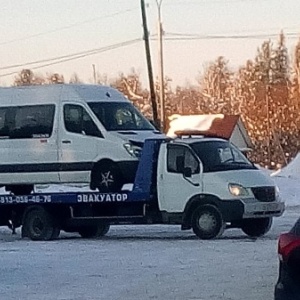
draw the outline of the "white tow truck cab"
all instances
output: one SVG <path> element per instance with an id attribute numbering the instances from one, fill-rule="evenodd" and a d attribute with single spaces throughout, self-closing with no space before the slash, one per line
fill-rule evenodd
<path id="1" fill-rule="evenodd" d="M 260 237 L 269 231 L 274 216 L 281 216 L 284 210 L 284 205 L 279 196 L 277 188 L 271 178 L 255 167 L 236 147 L 226 140 L 214 137 L 198 137 L 196 138 L 166 139 L 149 139 L 145 141 L 132 190 L 115 193 L 96 193 L 92 192 L 37 194 L 17 197 L 13 196 L 6 197 L 0 195 L 0 224 L 4 225 L 9 222 L 16 227 L 22 225 L 22 234 L 31 238 L 44 240 L 56 238 L 61 230 L 78 232 L 85 237 L 96 237 L 104 235 L 108 231 L 109 225 L 128 224 L 178 224 L 184 230 L 192 229 L 197 236 L 202 239 L 210 239 L 220 236 L 226 228 L 240 228 L 250 237 Z"/>

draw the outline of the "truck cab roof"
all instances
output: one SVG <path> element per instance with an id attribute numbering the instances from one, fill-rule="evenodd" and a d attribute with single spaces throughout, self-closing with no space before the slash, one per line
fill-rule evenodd
<path id="1" fill-rule="evenodd" d="M 209 137 L 188 137 L 186 138 L 175 138 L 173 141 L 177 143 L 190 144 L 205 142 L 213 142 L 211 141 L 220 142 L 228 142 L 227 140 L 219 138 Z"/>

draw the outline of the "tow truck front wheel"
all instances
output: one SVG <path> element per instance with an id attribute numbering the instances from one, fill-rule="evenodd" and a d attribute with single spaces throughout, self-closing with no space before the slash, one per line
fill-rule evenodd
<path id="1" fill-rule="evenodd" d="M 108 232 L 110 228 L 110 225 L 108 224 L 98 224 L 96 225 L 84 226 L 79 229 L 78 232 L 81 236 L 83 238 L 89 238 L 93 239 L 98 238 L 105 236 Z"/>
<path id="2" fill-rule="evenodd" d="M 255 238 L 257 238 L 262 236 L 266 234 L 270 229 L 272 225 L 272 221 L 273 221 L 272 217 L 268 217 L 270 218 L 249 219 L 243 220 L 243 222 L 241 228 L 244 233 L 250 237 Z"/>
<path id="3" fill-rule="evenodd" d="M 222 235 L 224 230 L 225 226 L 221 213 L 216 206 L 207 204 L 208 205 L 201 205 L 197 207 L 192 217 L 192 228 L 197 237 L 201 239 L 212 239 Z"/>

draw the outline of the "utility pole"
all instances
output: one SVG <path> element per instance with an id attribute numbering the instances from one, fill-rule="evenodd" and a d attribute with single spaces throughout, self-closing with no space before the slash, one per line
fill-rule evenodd
<path id="1" fill-rule="evenodd" d="M 268 132 L 267 136 L 267 140 L 268 156 L 268 161 L 269 167 L 271 164 L 271 151 L 270 147 L 271 139 L 270 120 L 270 86 L 270 82 L 269 84 L 270 79 L 268 77 L 268 80 L 266 92 L 266 97 L 267 115 L 267 132 Z"/>
<path id="2" fill-rule="evenodd" d="M 148 71 L 149 82 L 150 90 L 150 94 L 152 107 L 153 115 L 153 120 L 156 126 L 159 127 L 157 107 L 155 92 L 155 90 L 153 78 L 153 74 L 152 67 L 150 50 L 149 39 L 149 35 L 148 31 L 146 13 L 145 4 L 144 0 L 141 0 L 141 6 L 142 16 L 143 26 L 144 36 L 145 46 L 146 56 Z"/>
<path id="3" fill-rule="evenodd" d="M 164 78 L 163 57 L 163 30 L 161 16 L 161 11 L 162 1 L 164 0 L 156 0 L 156 2 L 158 10 L 158 55 L 159 75 L 160 96 L 160 114 L 161 128 L 163 132 L 164 132 L 166 128 L 165 119 L 165 103 Z"/>
<path id="4" fill-rule="evenodd" d="M 95 85 L 97 82 L 96 73 L 95 64 L 92 64 L 93 69 L 93 73 L 94 83 Z"/>

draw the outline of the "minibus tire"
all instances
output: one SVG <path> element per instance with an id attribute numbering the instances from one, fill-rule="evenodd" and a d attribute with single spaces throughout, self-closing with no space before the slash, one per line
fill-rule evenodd
<path id="1" fill-rule="evenodd" d="M 266 217 L 268 218 L 249 219 L 243 220 L 241 228 L 243 232 L 247 235 L 252 238 L 257 238 L 262 236 L 266 234 L 270 229 L 272 225 L 273 218 L 271 217 Z"/>
<path id="2" fill-rule="evenodd" d="M 24 231 L 27 237 L 34 241 L 47 241 L 58 237 L 59 231 L 55 223 L 56 223 L 54 219 L 51 214 L 46 211 L 43 207 L 37 207 L 32 209 L 27 212 L 24 218 Z"/>
<path id="3" fill-rule="evenodd" d="M 81 227 L 78 231 L 78 232 L 82 238 L 89 238 L 93 239 L 98 238 L 105 236 L 108 232 L 110 228 L 110 225 L 108 224 L 96 224 L 98 225 L 85 226 Z"/>
<path id="4" fill-rule="evenodd" d="M 93 181 L 91 185 L 92 186 L 99 190 L 99 192 L 107 193 L 108 192 L 117 192 L 121 191 L 123 185 L 122 182 L 121 172 L 115 163 L 107 161 L 103 162 L 101 162 L 96 165 L 94 170 L 93 173 L 92 179 Z M 106 176 L 109 172 L 112 176 L 114 182 L 110 184 L 107 186 L 105 186 L 101 184 L 103 176 Z"/>
<path id="5" fill-rule="evenodd" d="M 199 239 L 213 239 L 221 236 L 225 228 L 225 224 L 223 220 L 222 215 L 218 208 L 216 206 L 209 204 L 199 205 L 195 210 L 192 216 L 191 223 L 193 231 Z M 207 223 L 205 226 L 205 218 Z"/>

